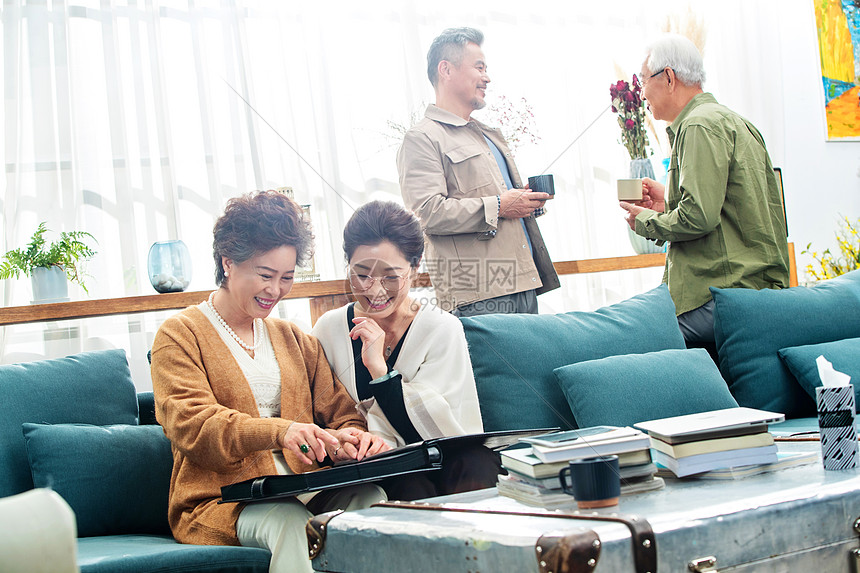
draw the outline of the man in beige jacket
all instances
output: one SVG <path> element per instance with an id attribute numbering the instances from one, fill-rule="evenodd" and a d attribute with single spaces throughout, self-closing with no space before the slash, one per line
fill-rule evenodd
<path id="1" fill-rule="evenodd" d="M 537 295 L 559 287 L 559 282 L 535 219 L 551 195 L 525 190 L 502 133 L 471 118 L 472 112 L 483 107 L 486 88 L 489 81 L 482 49 L 483 33 L 471 28 L 447 29 L 434 40 L 428 53 L 428 76 L 435 89 L 436 103 L 428 106 L 424 119 L 407 132 L 398 153 L 397 164 L 402 195 L 405 203 L 420 219 L 427 238 L 427 265 L 440 307 L 462 316 L 496 313 L 537 312 Z"/>

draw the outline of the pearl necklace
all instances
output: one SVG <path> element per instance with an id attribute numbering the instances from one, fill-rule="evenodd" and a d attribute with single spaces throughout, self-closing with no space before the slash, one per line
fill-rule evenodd
<path id="1" fill-rule="evenodd" d="M 207 301 L 208 305 L 214 313 L 219 323 L 234 340 L 244 349 L 250 352 L 255 350 L 260 344 L 259 336 L 260 326 L 257 322 L 260 319 L 255 319 L 252 323 L 252 329 L 254 340 L 254 345 L 249 345 L 243 341 L 227 323 L 216 309 L 213 302 L 214 300 L 215 290 L 210 295 Z"/>

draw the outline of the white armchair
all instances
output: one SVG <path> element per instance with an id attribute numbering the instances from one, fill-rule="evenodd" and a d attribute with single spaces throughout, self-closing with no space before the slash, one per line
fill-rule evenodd
<path id="1" fill-rule="evenodd" d="M 49 489 L 36 489 L 0 499 L 0 561 L 4 573 L 78 573 L 79 569 L 76 563 L 77 547 L 77 530 L 74 512 L 60 495 Z"/>

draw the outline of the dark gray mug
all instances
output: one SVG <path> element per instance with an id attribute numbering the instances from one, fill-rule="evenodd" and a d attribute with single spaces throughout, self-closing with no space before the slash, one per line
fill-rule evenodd
<path id="1" fill-rule="evenodd" d="M 559 478 L 564 492 L 573 495 L 580 509 L 589 509 L 617 505 L 620 492 L 619 464 L 617 454 L 607 456 L 586 458 L 570 461 L 568 466 L 559 471 Z M 572 483 L 568 486 L 568 474 Z"/>
<path id="2" fill-rule="evenodd" d="M 555 194 L 553 175 L 549 174 L 541 175 L 529 177 L 528 180 L 529 189 L 534 192 L 543 192 L 551 195 Z"/>

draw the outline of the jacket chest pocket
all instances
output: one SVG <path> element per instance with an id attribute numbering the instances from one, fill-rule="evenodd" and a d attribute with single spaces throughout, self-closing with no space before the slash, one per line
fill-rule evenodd
<path id="1" fill-rule="evenodd" d="M 497 184 L 493 170 L 499 171 L 495 161 L 489 154 L 487 150 L 476 144 L 468 144 L 445 151 L 445 155 L 450 168 L 447 173 L 449 196 L 456 195 L 467 197 L 473 197 L 498 194 L 495 188 Z M 487 188 L 494 188 L 490 193 Z"/>

